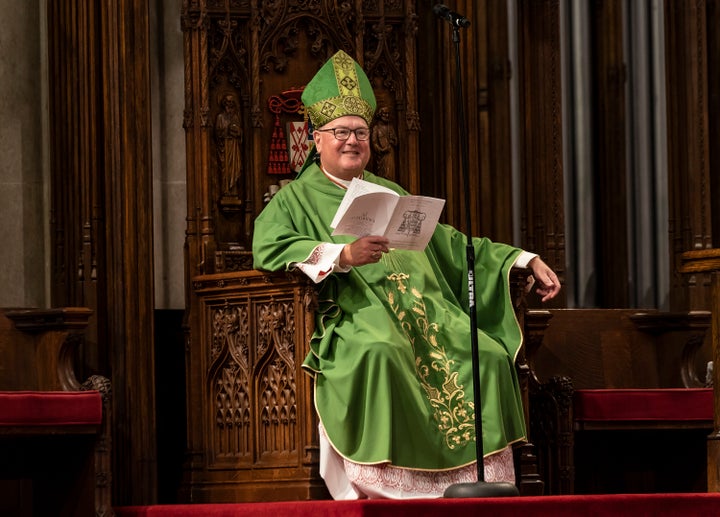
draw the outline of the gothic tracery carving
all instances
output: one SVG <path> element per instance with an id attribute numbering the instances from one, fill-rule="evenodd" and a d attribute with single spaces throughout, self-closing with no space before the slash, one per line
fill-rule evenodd
<path id="1" fill-rule="evenodd" d="M 288 451 L 296 450 L 295 427 L 297 422 L 295 364 L 295 314 L 293 302 L 289 301 L 271 301 L 258 307 L 258 361 L 264 365 L 258 375 L 258 406 L 260 422 L 258 447 L 261 453 Z"/>
<path id="2" fill-rule="evenodd" d="M 216 444 L 215 455 L 220 458 L 231 457 L 241 457 L 249 453 L 251 446 L 251 417 L 250 354 L 248 344 L 248 307 L 227 303 L 223 306 L 215 309 L 211 313 L 213 324 L 213 338 L 210 354 L 215 373 L 212 379 L 211 386 L 215 404 Z"/>

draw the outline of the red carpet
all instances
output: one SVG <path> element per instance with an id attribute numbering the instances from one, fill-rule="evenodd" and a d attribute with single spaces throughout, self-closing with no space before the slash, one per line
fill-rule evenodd
<path id="1" fill-rule="evenodd" d="M 638 517 L 715 516 L 720 515 L 720 493 L 698 493 L 691 494 L 605 495 L 575 496 L 553 496 L 471 499 L 441 499 L 398 501 L 394 500 L 322 501 L 222 504 L 162 505 L 143 507 L 122 507 L 114 509 L 118 517 L 237 517 L 272 517 L 288 515 L 304 517 L 316 517 L 320 516 L 337 517 L 369 516 L 378 517 L 421 517 L 426 516 L 485 515 L 492 517 L 514 517 L 518 516 L 539 517 Z"/>

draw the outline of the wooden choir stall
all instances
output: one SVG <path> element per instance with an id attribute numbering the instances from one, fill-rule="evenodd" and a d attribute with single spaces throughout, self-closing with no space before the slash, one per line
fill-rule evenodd
<path id="1" fill-rule="evenodd" d="M 111 462 L 112 430 L 110 380 L 96 374 L 81 382 L 76 376 L 80 348 L 85 345 L 84 332 L 93 311 L 82 306 L 50 309 L 20 308 L 0 310 L 0 354 L 2 361 L 0 374 L 0 514 L 20 517 L 42 515 L 56 515 L 66 517 L 82 515 L 113 515 Z"/>

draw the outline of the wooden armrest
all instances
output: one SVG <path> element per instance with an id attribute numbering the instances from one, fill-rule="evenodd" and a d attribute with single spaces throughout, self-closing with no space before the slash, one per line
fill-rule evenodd
<path id="1" fill-rule="evenodd" d="M 83 340 L 83 333 L 93 312 L 89 309 L 80 307 L 47 309 L 0 309 L 0 354 L 3 358 L 4 368 L 0 376 L 0 390 L 77 391 L 82 387 L 75 374 L 75 362 L 79 347 Z"/>
<path id="2" fill-rule="evenodd" d="M 657 335 L 665 334 L 671 332 L 686 332 L 688 336 L 683 348 L 680 369 L 680 373 L 684 388 L 707 387 L 706 370 L 707 360 L 702 360 L 699 354 L 704 343 L 707 331 L 711 326 L 711 313 L 707 311 L 671 312 L 640 312 L 630 316 L 637 329 Z"/>

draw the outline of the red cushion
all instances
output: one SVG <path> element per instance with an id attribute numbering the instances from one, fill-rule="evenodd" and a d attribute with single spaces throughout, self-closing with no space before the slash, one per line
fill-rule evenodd
<path id="1" fill-rule="evenodd" d="M 584 389 L 575 391 L 574 408 L 574 419 L 582 421 L 692 421 L 713 420 L 713 388 L 678 388 L 676 389 Z"/>
<path id="2" fill-rule="evenodd" d="M 102 403 L 101 394 L 97 391 L 62 392 L 58 391 L 49 392 L 31 391 L 1 391 L 0 396 L 0 426 L 94 425 L 99 425 L 102 420 Z"/>

